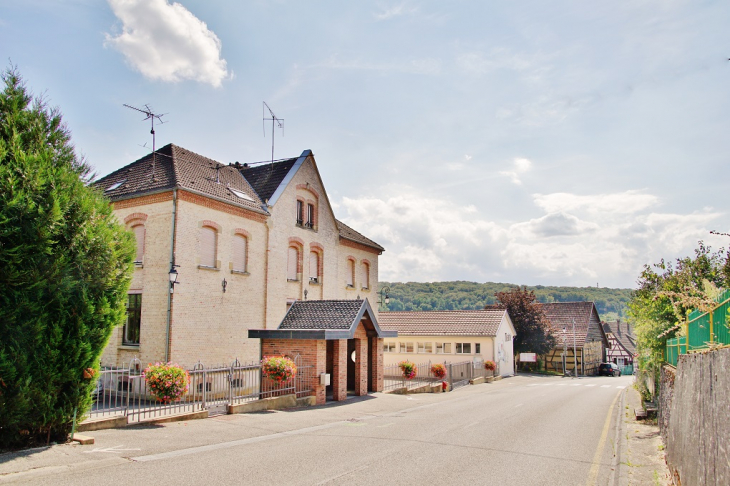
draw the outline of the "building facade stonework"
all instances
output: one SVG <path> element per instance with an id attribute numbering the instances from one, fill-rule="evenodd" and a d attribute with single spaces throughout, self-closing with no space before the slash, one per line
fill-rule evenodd
<path id="1" fill-rule="evenodd" d="M 157 150 L 153 164 L 150 154 L 94 183 L 111 199 L 118 220 L 136 234 L 139 250 L 131 287 L 127 323 L 115 329 L 101 359 L 104 366 L 121 366 L 137 356 L 144 364 L 168 360 L 190 368 L 200 361 L 207 366 L 229 364 L 236 359 L 243 363 L 260 360 L 261 340 L 248 337 L 248 329 L 276 329 L 294 301 L 365 298 L 374 303 L 378 279 L 378 257 L 384 249 L 335 218 L 311 150 L 298 157 L 256 167 L 236 164 L 224 165 L 172 144 Z M 170 285 L 170 271 L 175 269 L 178 283 Z M 359 271 L 367 266 L 366 277 Z"/>

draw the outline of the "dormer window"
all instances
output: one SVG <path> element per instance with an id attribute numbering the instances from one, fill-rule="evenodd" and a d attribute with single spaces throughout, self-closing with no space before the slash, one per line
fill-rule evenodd
<path id="1" fill-rule="evenodd" d="M 111 191 L 116 189 L 123 185 L 126 181 L 126 179 L 124 179 L 114 183 L 107 188 L 106 187 L 105 192 Z"/>

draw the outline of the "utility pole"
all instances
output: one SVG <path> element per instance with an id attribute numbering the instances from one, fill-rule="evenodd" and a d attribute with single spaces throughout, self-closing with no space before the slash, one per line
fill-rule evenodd
<path id="1" fill-rule="evenodd" d="M 575 319 L 572 319 L 573 328 L 574 346 L 574 350 L 573 348 L 574 354 L 574 378 L 577 374 L 577 359 L 576 342 L 575 323 Z"/>

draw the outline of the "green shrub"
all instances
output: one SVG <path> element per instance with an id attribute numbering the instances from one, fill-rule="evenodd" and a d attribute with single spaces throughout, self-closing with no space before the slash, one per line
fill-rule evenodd
<path id="1" fill-rule="evenodd" d="M 100 356 L 113 328 L 124 319 L 124 304 L 130 280 L 134 250 L 133 236 L 118 225 L 108 202 L 103 196 L 85 184 L 90 169 L 75 153 L 69 134 L 57 109 L 48 109 L 41 99 L 32 100 L 16 71 L 12 68 L 1 75 L 5 86 L 0 98 L 0 450 L 66 440 L 74 415 L 83 416 L 90 406 L 94 377 L 87 369 L 98 370 Z"/>

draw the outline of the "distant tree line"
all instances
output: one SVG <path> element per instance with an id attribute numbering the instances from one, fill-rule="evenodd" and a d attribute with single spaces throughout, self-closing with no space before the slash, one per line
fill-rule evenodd
<path id="1" fill-rule="evenodd" d="M 521 287 L 513 284 L 488 282 L 484 283 L 461 281 L 435 282 L 384 282 L 379 283 L 381 289 L 386 286 L 390 287 L 389 304 L 381 309 L 391 311 L 469 310 L 480 309 L 497 302 L 495 292 L 507 292 Z M 590 301 L 594 302 L 602 320 L 611 320 L 627 317 L 627 304 L 633 295 L 633 290 L 591 287 L 539 286 L 527 286 L 526 289 L 534 292 L 538 302 L 545 303 L 557 302 Z"/>

